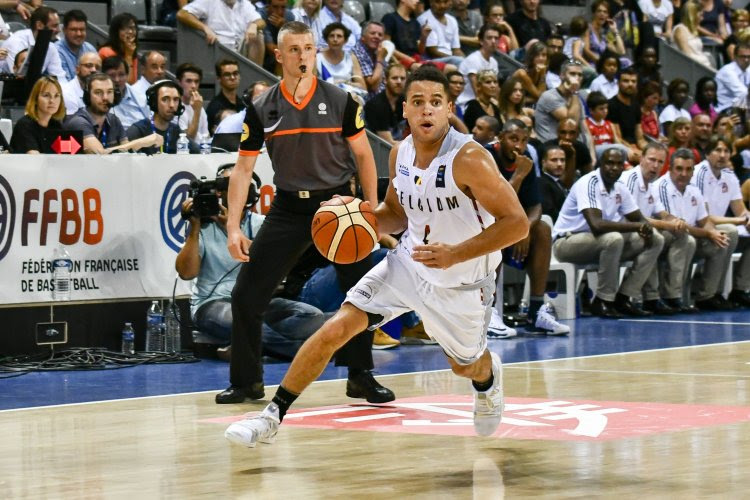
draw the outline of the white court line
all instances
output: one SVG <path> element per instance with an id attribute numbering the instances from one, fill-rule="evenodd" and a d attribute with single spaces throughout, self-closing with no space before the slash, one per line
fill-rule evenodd
<path id="1" fill-rule="evenodd" d="M 606 370 L 588 369 L 535 367 L 505 366 L 504 368 L 510 369 L 529 370 L 559 371 L 562 372 L 580 372 L 614 374 L 641 375 L 677 376 L 702 377 L 733 378 L 750 379 L 750 375 L 711 374 L 710 373 L 670 372 L 637 371 L 617 370 Z"/>
<path id="2" fill-rule="evenodd" d="M 727 342 L 717 342 L 717 343 L 643 350 L 603 354 L 530 361 L 521 361 L 510 363 L 503 363 L 503 366 L 507 367 L 520 364 L 534 364 L 583 359 L 617 356 L 644 353 L 677 350 L 750 343 L 750 339 L 745 341 Z M 203 394 L 219 392 L 224 389 L 219 389 L 191 392 L 127 398 L 60 404 L 19 408 L 0 410 L 0 414 L 4 413 L 76 406 L 127 401 L 142 400 Z M 382 378 L 409 375 L 421 375 L 425 374 L 447 372 L 452 371 L 449 369 L 441 369 L 439 370 L 433 370 L 377 375 L 377 378 Z M 313 384 L 319 384 L 342 381 L 347 379 L 331 379 L 329 380 L 317 381 Z M 271 390 L 279 385 L 269 385 L 264 387 Z M 266 400 L 258 400 L 265 402 Z"/>
<path id="3" fill-rule="evenodd" d="M 746 326 L 750 326 L 750 322 L 726 322 L 704 321 L 695 321 L 673 320 L 657 320 L 635 319 L 621 319 L 618 321 L 633 322 L 660 323 L 692 324 L 719 325 L 729 325 Z"/>

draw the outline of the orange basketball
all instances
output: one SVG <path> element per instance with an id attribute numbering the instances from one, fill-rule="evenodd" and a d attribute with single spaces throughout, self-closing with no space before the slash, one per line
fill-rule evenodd
<path id="1" fill-rule="evenodd" d="M 320 253 L 330 261 L 340 264 L 349 264 L 362 260 L 372 251 L 377 240 L 377 221 L 368 202 L 349 196 L 342 196 L 327 201 L 318 209 L 313 219 L 311 229 L 313 242 Z"/>

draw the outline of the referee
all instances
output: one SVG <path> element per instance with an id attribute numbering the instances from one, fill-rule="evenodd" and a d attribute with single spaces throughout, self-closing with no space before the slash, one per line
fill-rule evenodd
<path id="1" fill-rule="evenodd" d="M 304 23 L 288 22 L 280 29 L 275 57 L 283 69 L 283 78 L 247 107 L 238 160 L 229 184 L 228 248 L 232 257 L 245 263 L 240 271 L 232 295 L 232 349 L 230 365 L 230 387 L 216 396 L 216 403 L 235 403 L 264 397 L 261 333 L 262 318 L 275 290 L 311 243 L 310 229 L 313 216 L 320 204 L 335 195 L 351 195 L 350 180 L 357 171 L 365 198 L 374 207 L 377 203 L 377 177 L 374 159 L 365 132 L 361 108 L 348 93 L 315 77 L 312 73 L 315 66 L 316 50 L 312 32 Z M 393 392 L 379 384 L 372 376 L 372 332 L 367 331 L 358 335 L 340 349 L 336 356 L 336 366 L 348 366 L 347 395 L 374 403 L 384 403 L 395 399 Z M 256 160 L 264 140 L 273 166 L 276 195 L 264 223 L 251 242 L 240 230 L 240 220 Z M 339 283 L 344 292 L 352 287 L 371 267 L 369 258 L 351 265 L 336 265 Z"/>

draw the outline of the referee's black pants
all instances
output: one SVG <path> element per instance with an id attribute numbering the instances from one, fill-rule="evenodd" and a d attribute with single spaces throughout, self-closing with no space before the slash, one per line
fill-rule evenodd
<path id="1" fill-rule="evenodd" d="M 283 191 L 278 190 L 264 222 L 250 246 L 249 261 L 242 265 L 232 294 L 232 328 L 231 339 L 230 384 L 248 389 L 254 383 L 263 382 L 262 347 L 262 319 L 274 292 L 311 244 L 311 225 L 313 217 L 321 202 L 330 199 L 334 194 L 351 195 L 349 184 L 303 199 Z M 365 370 L 373 369 L 372 350 L 373 332 L 365 331 L 354 337 L 337 352 L 335 357 L 336 365 Z M 372 266 L 369 256 L 362 261 L 348 265 L 335 265 L 339 284 L 344 292 L 352 287 Z"/>

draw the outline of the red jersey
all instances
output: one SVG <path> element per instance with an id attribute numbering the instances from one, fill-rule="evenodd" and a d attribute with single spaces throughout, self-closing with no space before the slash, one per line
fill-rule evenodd
<path id="1" fill-rule="evenodd" d="M 611 122 L 607 120 L 603 120 L 601 124 L 597 124 L 591 117 L 586 117 L 586 124 L 591 134 L 595 146 L 606 144 L 611 144 L 615 143 L 615 137 Z"/>

